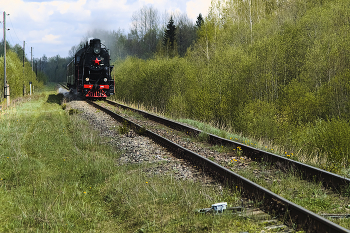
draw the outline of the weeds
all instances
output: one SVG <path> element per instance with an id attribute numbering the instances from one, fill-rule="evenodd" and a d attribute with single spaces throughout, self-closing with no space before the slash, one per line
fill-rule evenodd
<path id="1" fill-rule="evenodd" d="M 126 134 L 128 133 L 130 129 L 129 124 L 126 120 L 124 120 L 122 126 L 119 126 L 118 131 L 120 134 Z"/>
<path id="2" fill-rule="evenodd" d="M 199 141 L 204 142 L 208 142 L 209 140 L 209 134 L 205 133 L 206 132 L 201 132 L 197 137 Z"/>
<path id="3" fill-rule="evenodd" d="M 144 127 L 141 127 L 138 131 L 137 133 L 140 135 L 145 135 L 147 131 L 148 130 Z"/>
<path id="4" fill-rule="evenodd" d="M 80 113 L 79 112 L 79 110 L 71 108 L 71 110 L 70 108 L 68 112 L 70 116 L 71 115 L 72 115 Z"/>

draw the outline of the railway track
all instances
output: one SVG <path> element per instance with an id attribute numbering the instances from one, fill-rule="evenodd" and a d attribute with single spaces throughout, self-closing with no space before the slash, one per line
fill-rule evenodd
<path id="1" fill-rule="evenodd" d="M 312 166 L 295 161 L 291 159 L 261 150 L 244 144 L 223 138 L 217 136 L 212 134 L 208 134 L 208 141 L 210 144 L 228 146 L 237 148 L 238 147 L 244 151 L 244 155 L 255 161 L 262 161 L 277 165 L 281 167 L 289 169 L 298 170 L 302 174 L 303 178 L 309 180 L 313 181 L 320 182 L 327 188 L 331 188 L 336 191 L 340 192 L 346 188 L 350 187 L 350 179 Z M 176 130 L 184 131 L 193 136 L 199 135 L 202 131 L 174 121 L 161 117 L 148 113 L 144 111 L 135 109 L 109 100 L 105 100 L 108 104 L 139 113 L 146 118 L 165 125 Z"/>
<path id="2" fill-rule="evenodd" d="M 283 216 L 284 222 L 290 226 L 296 226 L 297 229 L 302 229 L 308 232 L 350 232 L 350 231 L 298 205 L 241 176 L 215 162 L 177 144 L 166 138 L 161 136 L 134 122 L 94 102 L 86 101 L 90 104 L 111 116 L 118 121 L 125 123 L 135 131 L 150 138 L 159 144 L 174 152 L 180 157 L 189 161 L 199 168 L 208 172 L 228 185 L 239 187 L 242 193 L 246 196 L 262 204 L 265 210 L 279 216 Z M 300 170 L 306 179 L 320 180 L 326 186 L 338 190 L 349 184 L 349 179 L 316 168 L 270 153 L 239 143 L 212 135 L 208 135 L 209 142 L 220 145 L 240 147 L 244 152 L 244 154 L 255 160 L 262 160 Z M 174 129 L 184 131 L 190 135 L 197 135 L 202 132 L 191 127 L 160 117 L 139 110 L 135 110 L 123 105 L 107 100 L 106 103 L 122 108 L 139 112 L 142 116 L 161 123 Z"/>
<path id="3" fill-rule="evenodd" d="M 69 88 L 64 84 L 63 83 L 59 83 L 59 85 L 61 85 L 64 89 L 69 90 Z"/>

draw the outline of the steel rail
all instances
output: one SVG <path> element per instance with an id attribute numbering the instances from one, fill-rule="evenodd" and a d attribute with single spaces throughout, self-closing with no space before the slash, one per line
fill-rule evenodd
<path id="1" fill-rule="evenodd" d="M 350 179 L 300 162 L 295 161 L 282 156 L 278 155 L 255 148 L 244 144 L 220 137 L 212 134 L 208 134 L 209 139 L 208 142 L 212 144 L 216 144 L 235 147 L 239 146 L 243 151 L 244 155 L 255 161 L 263 161 L 274 164 L 281 168 L 288 169 L 292 169 L 301 173 L 303 179 L 320 182 L 327 188 L 331 188 L 338 192 L 349 189 L 350 187 Z M 136 109 L 114 102 L 115 101 L 106 100 L 106 102 L 112 105 L 120 107 L 129 110 L 137 112 L 143 116 L 149 119 L 163 124 L 171 128 L 178 130 L 184 131 L 191 135 L 197 135 L 204 132 L 195 128 L 174 121 L 163 117 L 157 116 L 141 110 Z"/>
<path id="2" fill-rule="evenodd" d="M 91 101 L 86 101 L 91 105 L 100 110 L 106 113 L 115 119 L 120 122 L 127 122 L 128 125 L 137 132 L 141 133 L 155 141 L 157 143 L 172 151 L 180 157 L 189 161 L 199 167 L 204 171 L 210 173 L 228 185 L 233 188 L 238 188 L 244 196 L 247 196 L 263 204 L 267 211 L 283 218 L 283 221 L 288 225 L 294 226 L 298 229 L 302 229 L 311 233 L 336 233 L 345 232 L 350 233 L 350 231 L 298 205 L 287 200 L 251 181 L 202 156 L 183 147 L 161 136 L 156 134 L 129 120 L 95 103 Z"/>
<path id="3" fill-rule="evenodd" d="M 70 90 L 65 84 L 61 83 L 58 84 L 60 85 L 65 89 L 69 91 Z"/>

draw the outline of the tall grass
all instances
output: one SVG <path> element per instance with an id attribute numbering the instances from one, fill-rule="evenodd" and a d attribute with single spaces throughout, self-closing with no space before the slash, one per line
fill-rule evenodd
<path id="1" fill-rule="evenodd" d="M 52 92 L 41 95 L 35 100 L 7 110 L 1 115 L 0 124 L 1 135 L 0 142 L 0 232 L 181 232 L 253 231 L 260 227 L 253 220 L 227 215 L 199 215 L 195 210 L 209 206 L 216 202 L 227 201 L 231 207 L 240 204 L 240 195 L 225 188 L 221 189 L 216 186 L 204 186 L 200 183 L 184 180 L 175 180 L 172 175 L 154 175 L 146 171 L 159 164 L 145 164 L 122 166 L 118 164 L 119 153 L 113 145 L 109 145 L 111 138 L 104 138 L 76 113 L 70 116 L 60 105 L 62 96 Z M 160 163 L 157 171 L 162 168 Z"/>

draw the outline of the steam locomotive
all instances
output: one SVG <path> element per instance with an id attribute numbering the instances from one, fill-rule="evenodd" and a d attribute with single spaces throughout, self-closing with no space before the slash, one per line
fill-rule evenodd
<path id="1" fill-rule="evenodd" d="M 92 39 L 85 44 L 83 48 L 76 52 L 74 58 L 67 66 L 67 85 L 71 90 L 75 90 L 79 93 L 88 98 L 106 98 L 106 97 L 114 94 L 114 81 L 111 76 L 111 73 L 113 68 L 110 64 L 110 56 L 108 51 L 105 46 L 101 43 L 100 39 Z"/>

